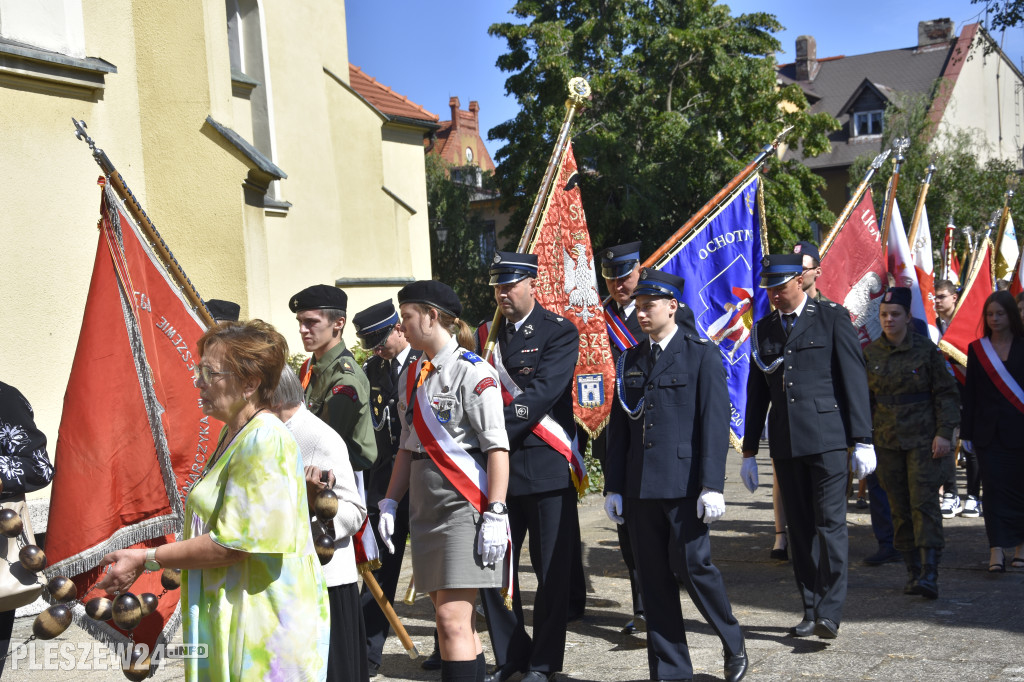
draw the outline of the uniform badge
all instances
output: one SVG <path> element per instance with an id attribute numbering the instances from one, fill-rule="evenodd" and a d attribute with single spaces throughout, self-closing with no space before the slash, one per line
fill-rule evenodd
<path id="1" fill-rule="evenodd" d="M 501 262 L 501 258 L 500 254 L 496 253 L 493 259 L 493 263 L 497 264 Z"/>
<path id="2" fill-rule="evenodd" d="M 531 324 L 527 324 L 524 328 L 524 334 L 532 334 L 534 331 L 533 325 Z"/>
<path id="3" fill-rule="evenodd" d="M 494 378 L 488 377 L 478 382 L 478 383 L 473 390 L 476 395 L 481 395 L 485 389 L 498 386 Z"/>
<path id="4" fill-rule="evenodd" d="M 527 366 L 519 369 L 517 373 L 525 375 L 532 373 L 532 367 Z"/>
<path id="5" fill-rule="evenodd" d="M 377 403 L 379 404 L 383 402 L 382 399 L 382 395 L 378 393 L 377 398 Z"/>
<path id="6" fill-rule="evenodd" d="M 451 413 L 456 404 L 456 399 L 454 395 L 441 393 L 443 394 L 436 394 L 431 397 L 431 405 L 435 411 L 437 420 L 444 425 L 451 420 L 452 415 Z"/>
<path id="7" fill-rule="evenodd" d="M 604 378 L 603 374 L 587 374 L 577 376 L 577 401 L 580 406 L 587 408 L 596 408 L 605 403 Z"/>
<path id="8" fill-rule="evenodd" d="M 341 384 L 332 388 L 332 395 L 345 395 L 353 401 L 359 400 L 355 387 L 347 385 Z"/>
<path id="9" fill-rule="evenodd" d="M 529 420 L 529 415 L 528 406 L 525 405 L 515 404 L 515 413 L 517 418 L 524 420 Z"/>
<path id="10" fill-rule="evenodd" d="M 648 271 L 645 267 L 641 272 L 641 276 L 639 277 L 643 280 L 646 280 L 648 277 Z"/>
<path id="11" fill-rule="evenodd" d="M 885 293 L 883 301 L 887 303 L 891 302 L 892 298 L 892 291 L 890 290 Z"/>
<path id="12" fill-rule="evenodd" d="M 608 259 L 612 259 L 614 256 L 614 251 L 610 250 L 606 252 L 605 257 Z"/>
<path id="13" fill-rule="evenodd" d="M 770 257 L 766 256 L 762 258 L 761 264 L 762 268 L 768 268 L 770 265 Z"/>

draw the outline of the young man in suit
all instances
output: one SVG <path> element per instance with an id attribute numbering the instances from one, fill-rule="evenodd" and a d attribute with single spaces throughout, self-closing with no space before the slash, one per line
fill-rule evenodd
<path id="1" fill-rule="evenodd" d="M 721 574 L 711 561 L 709 523 L 725 514 L 723 491 L 730 407 L 722 359 L 717 346 L 684 329 L 674 318 L 682 297 L 683 278 L 644 268 L 633 294 L 638 322 L 648 339 L 627 351 L 617 362 L 616 399 L 609 424 L 606 474 L 606 512 L 612 521 L 629 526 L 646 610 L 649 669 L 651 679 L 689 679 L 693 676 L 671 553 L 679 553 L 680 577 L 695 605 L 721 639 L 725 654 L 725 680 L 739 682 L 748 667 L 743 637 L 728 600 Z"/>
<path id="2" fill-rule="evenodd" d="M 875 469 L 875 456 L 871 441 L 872 427 L 865 366 L 858 339 L 846 309 L 834 303 L 814 301 L 801 287 L 802 259 L 801 254 L 774 254 L 763 258 L 761 288 L 766 288 L 775 310 L 755 323 L 751 335 L 751 354 L 754 361 L 749 372 L 741 478 L 752 493 L 759 484 L 755 456 L 767 414 L 770 452 L 780 486 L 787 522 L 795 577 L 802 598 L 803 618 L 790 632 L 797 637 L 814 635 L 827 640 L 837 636 L 847 589 L 848 539 L 846 520 L 846 496 L 849 466 L 847 449 L 852 447 L 856 477 L 863 478 Z"/>
<path id="3" fill-rule="evenodd" d="M 509 381 L 520 391 L 505 407 L 505 422 L 510 444 L 507 502 L 517 576 L 523 541 L 529 532 L 531 561 L 538 583 L 534 606 L 533 640 L 526 633 L 518 583 L 514 589 L 513 612 L 505 609 L 499 590 L 480 591 L 499 669 L 487 678 L 490 682 L 502 682 L 517 672 L 525 673 L 524 682 L 542 682 L 562 669 L 569 601 L 572 548 L 577 501 L 567 458 L 534 430 L 545 416 L 552 418 L 548 426 L 564 431 L 570 443 L 576 435 L 572 404 L 572 384 L 578 355 L 579 335 L 573 322 L 540 306 L 535 300 L 536 255 L 497 251 L 489 273 L 502 319 L 498 326 L 494 361 L 504 386 Z"/>

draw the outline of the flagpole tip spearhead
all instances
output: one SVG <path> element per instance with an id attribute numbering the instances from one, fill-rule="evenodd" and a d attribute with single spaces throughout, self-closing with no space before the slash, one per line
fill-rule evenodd
<path id="1" fill-rule="evenodd" d="M 770 151 L 769 147 L 772 149 L 776 149 L 780 145 L 782 141 L 795 127 L 794 125 L 790 125 L 781 131 L 775 138 L 771 145 L 766 145 L 765 151 Z"/>
<path id="2" fill-rule="evenodd" d="M 569 100 L 571 104 L 580 105 L 590 97 L 592 91 L 588 81 L 582 77 L 575 77 L 570 80 L 568 85 L 569 95 Z"/>

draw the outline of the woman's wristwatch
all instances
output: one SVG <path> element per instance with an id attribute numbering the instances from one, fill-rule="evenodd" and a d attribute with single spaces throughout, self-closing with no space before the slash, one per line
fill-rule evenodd
<path id="1" fill-rule="evenodd" d="M 495 514 L 503 515 L 508 513 L 508 506 L 501 502 L 493 502 L 488 505 L 487 511 Z"/>
<path id="2" fill-rule="evenodd" d="M 144 565 L 145 570 L 151 572 L 162 570 L 162 566 L 156 558 L 156 554 L 157 548 L 151 548 L 146 551 L 146 555 Z"/>

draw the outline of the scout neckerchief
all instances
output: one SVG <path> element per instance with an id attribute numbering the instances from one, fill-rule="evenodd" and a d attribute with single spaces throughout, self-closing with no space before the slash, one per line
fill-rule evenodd
<path id="1" fill-rule="evenodd" d="M 992 345 L 989 337 L 983 337 L 970 344 L 975 347 L 975 352 L 988 377 L 999 391 L 1019 412 L 1024 413 L 1024 391 L 1008 371 Z"/>
<path id="2" fill-rule="evenodd" d="M 423 355 L 418 359 L 415 372 L 408 372 L 406 391 L 407 404 L 413 404 L 413 426 L 421 445 L 440 472 L 465 499 L 482 515 L 489 505 L 487 472 L 451 435 L 437 418 L 426 418 L 434 415 L 426 390 L 418 390 L 434 367 Z M 503 593 L 506 607 L 511 609 L 513 592 L 512 568 L 514 564 L 510 533 L 508 539 L 509 546 L 505 558 L 505 574 L 503 578 Z M 415 373 L 418 379 L 412 379 Z"/>
<path id="3" fill-rule="evenodd" d="M 311 366 L 312 356 L 309 356 L 303 363 L 300 369 L 300 373 L 299 374 L 301 385 L 304 391 L 307 389 L 311 379 Z"/>
<path id="4" fill-rule="evenodd" d="M 634 336 L 632 335 L 618 311 L 616 303 L 609 297 L 604 306 L 604 316 L 609 337 L 622 353 L 629 348 L 635 347 L 638 343 Z"/>

